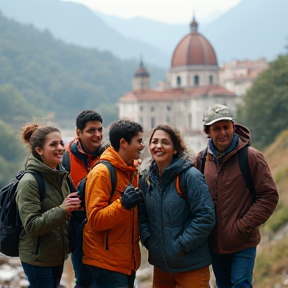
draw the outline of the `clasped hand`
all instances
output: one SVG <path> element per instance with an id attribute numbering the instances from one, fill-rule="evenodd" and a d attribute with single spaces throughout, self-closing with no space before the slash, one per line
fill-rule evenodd
<path id="1" fill-rule="evenodd" d="M 123 207 L 127 210 L 129 210 L 133 208 L 137 205 L 143 202 L 144 197 L 142 191 L 135 187 L 131 184 L 129 184 L 125 189 L 122 194 L 121 199 L 121 203 Z"/>
<path id="2" fill-rule="evenodd" d="M 75 192 L 71 193 L 65 198 L 63 202 L 60 206 L 63 209 L 68 213 L 69 213 L 76 210 L 80 210 L 81 208 L 81 200 L 79 199 L 78 192 Z"/>

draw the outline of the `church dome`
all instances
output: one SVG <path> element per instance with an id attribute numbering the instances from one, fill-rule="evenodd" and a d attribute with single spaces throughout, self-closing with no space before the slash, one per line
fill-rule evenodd
<path id="1" fill-rule="evenodd" d="M 218 66 L 217 62 L 217 58 L 214 49 L 208 40 L 202 35 L 198 31 L 198 25 L 194 17 L 190 24 L 191 32 L 182 39 L 176 47 L 174 51 L 171 63 L 171 68 L 176 67 L 182 66 L 199 65 L 207 65 Z"/>

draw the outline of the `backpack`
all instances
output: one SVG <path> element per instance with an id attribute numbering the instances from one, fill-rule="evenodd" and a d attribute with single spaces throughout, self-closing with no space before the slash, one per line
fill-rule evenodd
<path id="1" fill-rule="evenodd" d="M 244 179 L 250 191 L 253 195 L 254 203 L 256 200 L 256 192 L 251 174 L 251 173 L 248 161 L 248 149 L 249 145 L 246 145 L 241 149 L 237 151 L 238 155 L 238 160 L 241 172 Z M 203 175 L 204 173 L 205 165 L 207 153 L 208 148 L 206 146 L 206 149 L 202 152 L 201 159 L 200 171 Z"/>
<path id="2" fill-rule="evenodd" d="M 82 240 L 83 230 L 85 225 L 87 221 L 85 209 L 85 189 L 87 177 L 86 175 L 80 182 L 78 186 L 78 189 L 74 189 L 74 191 L 78 190 L 78 194 L 81 200 L 82 200 L 81 204 L 84 210 L 78 211 L 72 211 L 68 224 L 68 230 L 69 248 L 70 252 L 74 252 L 76 249 L 78 241 Z M 94 166 L 91 170 L 97 165 L 101 163 L 105 165 L 108 169 L 110 174 L 110 179 L 112 187 L 109 199 L 109 204 L 114 193 L 116 188 L 117 182 L 116 172 L 114 167 L 109 161 L 105 160 L 99 160 Z"/>
<path id="3" fill-rule="evenodd" d="M 29 173 L 33 175 L 37 183 L 41 203 L 44 199 L 44 196 L 46 191 L 44 181 L 40 173 L 34 171 L 30 171 L 20 171 L 12 181 L 0 190 L 0 252 L 8 256 L 13 257 L 19 257 L 19 239 L 23 226 L 19 214 L 18 208 L 16 202 L 16 191 L 19 181 L 21 180 L 25 173 Z"/>

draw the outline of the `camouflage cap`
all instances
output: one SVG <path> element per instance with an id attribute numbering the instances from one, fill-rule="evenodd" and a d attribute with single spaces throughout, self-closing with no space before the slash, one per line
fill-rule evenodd
<path id="1" fill-rule="evenodd" d="M 206 111 L 204 116 L 203 123 L 204 121 L 204 126 L 207 126 L 219 121 L 224 120 L 229 120 L 233 121 L 233 114 L 232 112 L 227 106 L 219 104 L 215 104 Z"/>

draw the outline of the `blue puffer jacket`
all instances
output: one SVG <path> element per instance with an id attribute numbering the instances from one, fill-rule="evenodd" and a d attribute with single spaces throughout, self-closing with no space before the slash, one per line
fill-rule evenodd
<path id="1" fill-rule="evenodd" d="M 188 154 L 184 154 L 180 157 L 175 157 L 173 163 L 165 169 L 160 178 L 156 164 L 153 160 L 148 172 L 149 177 L 147 182 L 146 177 L 142 177 L 138 186 L 144 191 L 144 204 L 139 205 L 140 233 L 141 240 L 144 245 L 149 251 L 149 263 L 164 271 L 172 273 L 196 270 L 202 268 L 211 264 L 211 260 L 208 245 L 207 238 L 214 226 L 215 222 L 214 208 L 207 185 L 202 174 L 192 166 L 192 162 L 189 158 Z M 181 192 L 186 195 L 186 200 L 177 192 L 176 185 L 176 179 L 178 174 L 180 174 L 180 184 Z"/>

